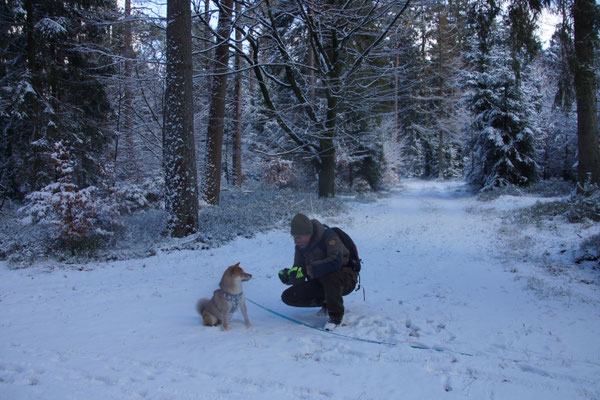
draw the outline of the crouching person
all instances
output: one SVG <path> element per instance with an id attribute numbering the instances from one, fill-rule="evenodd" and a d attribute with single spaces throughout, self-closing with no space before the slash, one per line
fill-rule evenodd
<path id="1" fill-rule="evenodd" d="M 350 253 L 335 232 L 331 229 L 327 229 L 316 219 L 311 220 L 305 215 L 297 213 L 291 222 L 291 232 L 295 245 L 295 251 L 293 267 L 280 270 L 279 277 L 282 282 L 291 286 L 282 293 L 282 299 L 285 304 L 297 307 L 321 307 L 323 312 L 329 314 L 329 320 L 324 328 L 332 329 L 341 324 L 344 314 L 343 296 L 352 292 L 357 283 L 358 273 L 349 266 Z"/>

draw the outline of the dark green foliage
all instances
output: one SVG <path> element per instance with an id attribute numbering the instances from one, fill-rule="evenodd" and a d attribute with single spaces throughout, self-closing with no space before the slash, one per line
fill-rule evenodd
<path id="1" fill-rule="evenodd" d="M 537 129 L 532 118 L 536 113 L 535 95 L 530 88 L 529 93 L 524 90 L 527 75 L 525 58 L 511 50 L 511 42 L 510 31 L 504 31 L 492 18 L 490 26 L 477 28 L 480 34 L 475 40 L 474 51 L 468 55 L 474 70 L 467 77 L 467 86 L 471 89 L 468 96 L 468 102 L 474 117 L 469 130 L 472 135 L 471 150 L 472 165 L 468 172 L 469 181 L 484 190 L 499 186 L 514 185 L 527 186 L 536 180 L 538 167 L 535 159 L 534 136 Z"/>
<path id="2" fill-rule="evenodd" d="M 2 5 L 0 16 L 0 64 L 4 65 L 0 72 L 0 184 L 4 196 L 18 199 L 56 179 L 50 156 L 54 143 L 63 140 L 73 151 L 75 182 L 80 187 L 95 183 L 104 160 L 101 155 L 111 136 L 106 127 L 109 107 L 102 78 L 112 73 L 105 46 L 109 39 L 108 24 L 103 23 L 113 9 L 115 2 L 104 0 L 72 1 L 68 0 L 23 1 L 9 0 Z"/>
<path id="3" fill-rule="evenodd" d="M 570 222 L 580 222 L 587 219 L 593 221 L 600 222 L 600 190 L 596 184 L 592 184 L 589 176 L 588 179 L 583 185 L 578 184 L 578 190 L 569 200 L 570 209 L 567 215 Z"/>

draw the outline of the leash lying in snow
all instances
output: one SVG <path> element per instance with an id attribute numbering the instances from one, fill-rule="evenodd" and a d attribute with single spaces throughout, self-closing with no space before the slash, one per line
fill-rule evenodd
<path id="1" fill-rule="evenodd" d="M 406 342 L 394 343 L 372 340 L 366 339 L 345 335 L 332 331 L 325 330 L 287 316 L 270 309 L 246 297 L 246 300 L 268 312 L 294 323 L 316 330 L 350 340 L 382 345 L 393 346 L 397 346 L 404 344 L 411 348 L 421 350 L 429 350 L 439 352 L 453 353 L 456 354 L 470 357 L 474 357 L 476 355 L 468 353 L 445 348 L 435 347 L 430 347 L 425 345 Z M 570 360 L 571 363 L 578 363 L 587 365 L 600 366 L 600 364 L 592 361 Z M 530 361 L 511 358 L 502 358 L 503 361 L 510 361 L 518 364 L 521 363 L 527 363 Z M 549 361 L 556 361 L 553 358 L 541 357 L 541 359 Z M 543 357 L 542 354 L 533 352 L 533 353 Z M 516 350 L 510 350 L 516 352 Z"/>
<path id="2" fill-rule="evenodd" d="M 433 347 L 417 344 L 412 344 L 407 342 L 401 343 L 393 343 L 360 338 L 341 334 L 340 333 L 320 328 L 314 326 L 287 316 L 270 309 L 246 297 L 245 299 L 251 303 L 279 317 L 300 325 L 316 330 L 333 335 L 347 339 L 368 343 L 391 346 L 397 346 L 400 344 L 405 344 L 413 349 L 424 350 L 430 350 L 438 352 L 449 352 L 465 356 L 473 357 L 473 354 L 447 349 Z"/>

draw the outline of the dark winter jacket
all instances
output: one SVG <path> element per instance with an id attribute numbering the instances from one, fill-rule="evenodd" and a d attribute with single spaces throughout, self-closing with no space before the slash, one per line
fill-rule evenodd
<path id="1" fill-rule="evenodd" d="M 325 233 L 325 228 L 318 220 L 312 219 L 313 233 L 310 241 L 307 247 L 302 249 L 296 245 L 295 251 L 293 269 L 297 267 L 302 269 L 305 275 L 312 279 L 317 279 L 329 273 L 339 270 L 348 265 L 349 259 L 349 251 L 343 244 L 337 235 L 333 231 L 329 231 L 325 239 L 324 243 L 321 243 Z"/>

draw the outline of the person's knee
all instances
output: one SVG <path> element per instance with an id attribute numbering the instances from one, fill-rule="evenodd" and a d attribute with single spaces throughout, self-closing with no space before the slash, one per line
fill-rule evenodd
<path id="1" fill-rule="evenodd" d="M 285 290 L 281 295 L 282 301 L 287 305 L 297 307 L 318 307 L 322 306 L 324 299 L 323 290 L 319 287 L 318 292 L 317 289 L 318 286 L 312 285 L 295 285 Z"/>
<path id="2" fill-rule="evenodd" d="M 293 305 L 292 304 L 291 297 L 286 289 L 282 294 L 281 292 L 281 301 L 282 301 L 289 306 Z"/>
<path id="3" fill-rule="evenodd" d="M 294 297 L 295 297 L 292 290 L 291 289 L 293 288 L 289 288 L 282 292 L 281 297 L 282 301 L 287 305 L 294 305 Z"/>

